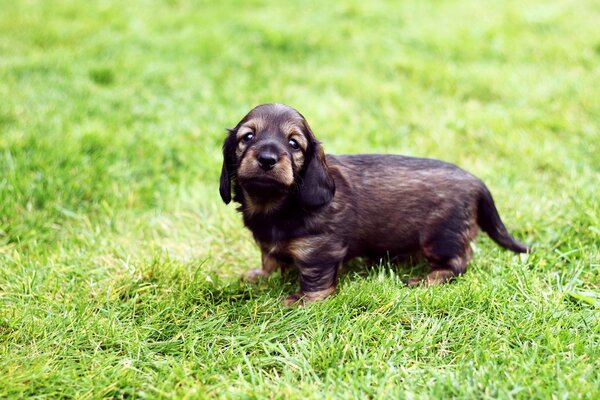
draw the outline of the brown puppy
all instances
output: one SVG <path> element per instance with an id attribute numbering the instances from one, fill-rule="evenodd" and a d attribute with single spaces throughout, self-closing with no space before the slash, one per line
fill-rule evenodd
<path id="1" fill-rule="evenodd" d="M 433 270 L 423 281 L 427 284 L 442 283 L 464 273 L 471 256 L 470 242 L 475 238 L 479 227 L 500 245 L 515 252 L 527 252 L 528 248 L 511 237 L 500 219 L 489 191 L 479 179 L 454 165 L 437 160 L 390 155 L 325 155 L 304 117 L 291 107 L 279 104 L 258 105 L 231 130 L 223 146 L 224 160 L 220 182 L 220 194 L 226 205 L 230 202 L 233 183 L 234 201 L 239 202 L 245 225 L 250 229 L 262 252 L 262 268 L 250 271 L 245 278 L 252 280 L 271 274 L 276 268 L 296 264 L 300 274 L 300 291 L 290 296 L 283 302 L 287 305 L 321 300 L 334 293 L 339 268 L 343 262 L 354 257 L 402 257 L 420 253 L 431 263 Z"/>

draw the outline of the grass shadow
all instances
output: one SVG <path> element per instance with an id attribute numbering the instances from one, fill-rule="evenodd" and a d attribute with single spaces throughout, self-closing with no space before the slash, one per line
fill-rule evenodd
<path id="1" fill-rule="evenodd" d="M 353 276 L 366 278 L 383 270 L 391 270 L 404 281 L 413 278 L 421 278 L 431 271 L 430 265 L 423 259 L 419 257 L 408 257 L 400 259 L 398 258 L 372 259 L 358 258 L 345 263 L 340 271 L 339 278 L 342 279 L 348 276 Z"/>

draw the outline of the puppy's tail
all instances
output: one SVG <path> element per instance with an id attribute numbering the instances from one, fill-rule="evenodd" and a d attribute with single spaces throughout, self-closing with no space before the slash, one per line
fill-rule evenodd
<path id="1" fill-rule="evenodd" d="M 496 243 L 505 248 L 517 253 L 525 253 L 530 252 L 529 248 L 512 237 L 504 225 L 499 215 L 490 192 L 484 185 L 482 188 L 478 205 L 477 217 L 477 221 L 482 230 L 488 234 Z"/>

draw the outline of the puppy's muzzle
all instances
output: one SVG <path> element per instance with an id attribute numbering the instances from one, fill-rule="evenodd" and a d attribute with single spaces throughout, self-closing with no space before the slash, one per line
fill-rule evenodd
<path id="1" fill-rule="evenodd" d="M 258 154 L 257 159 L 257 160 L 259 167 L 265 171 L 269 171 L 270 170 L 274 167 L 278 160 L 278 157 L 276 153 L 266 150 L 268 151 L 263 151 Z"/>
<path id="2" fill-rule="evenodd" d="M 282 149 L 280 145 L 271 141 L 269 141 L 259 146 L 256 157 L 256 160 L 260 168 L 265 171 L 269 171 L 273 169 L 285 154 L 285 149 Z"/>

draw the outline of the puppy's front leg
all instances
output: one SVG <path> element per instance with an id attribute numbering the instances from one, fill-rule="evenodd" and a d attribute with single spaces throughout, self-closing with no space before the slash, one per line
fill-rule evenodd
<path id="1" fill-rule="evenodd" d="M 322 266 L 299 266 L 300 276 L 300 291 L 289 295 L 283 302 L 284 306 L 301 305 L 322 300 L 335 293 L 338 267 L 339 263 L 335 263 Z"/>
<path id="2" fill-rule="evenodd" d="M 291 253 L 298 267 L 300 274 L 300 291 L 290 295 L 284 300 L 283 304 L 287 306 L 304 304 L 322 300 L 335 293 L 338 273 L 346 252 L 346 247 L 333 242 L 334 238 L 318 237 L 312 237 L 298 240 L 289 247 Z"/>
<path id="3" fill-rule="evenodd" d="M 266 252 L 264 249 L 261 249 L 262 263 L 262 268 L 256 268 L 249 271 L 243 275 L 243 279 L 252 282 L 257 282 L 261 278 L 265 278 L 269 276 L 277 268 L 278 264 L 277 260 Z"/>

